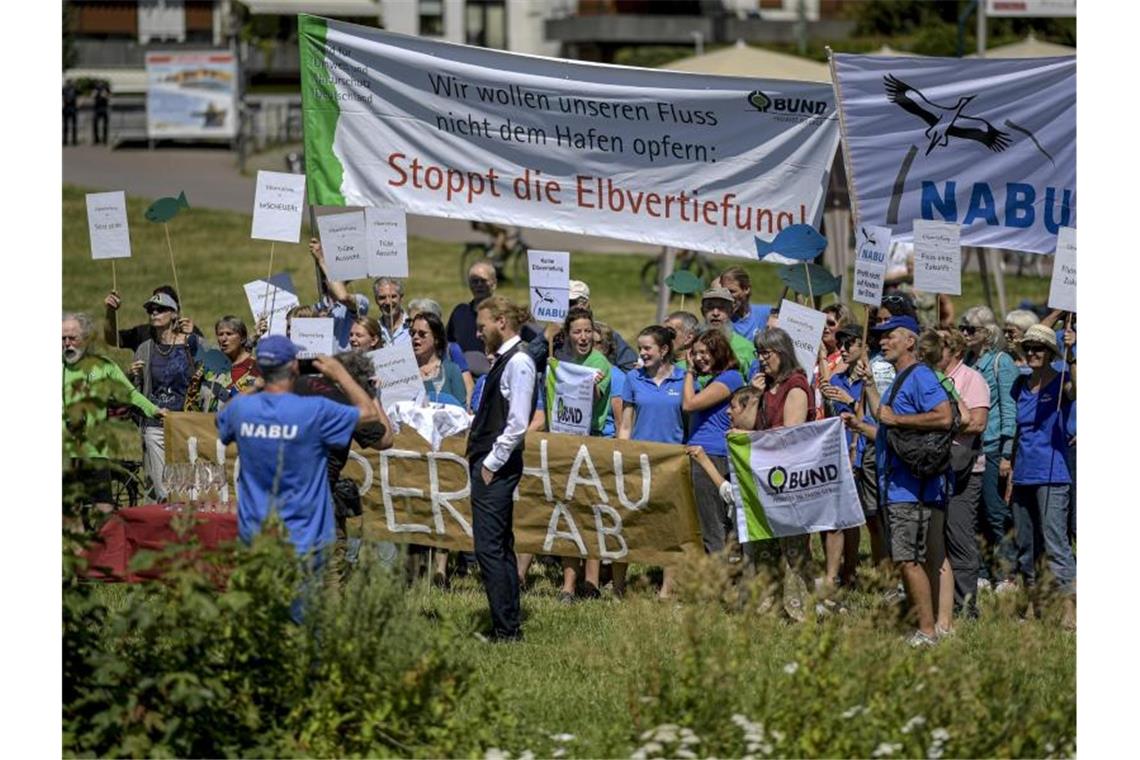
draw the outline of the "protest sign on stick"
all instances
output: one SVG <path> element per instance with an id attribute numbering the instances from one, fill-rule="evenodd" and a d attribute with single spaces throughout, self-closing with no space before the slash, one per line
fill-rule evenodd
<path id="1" fill-rule="evenodd" d="M 117 292 L 117 276 L 114 259 L 119 258 L 129 258 L 131 254 L 129 231 L 126 209 L 125 195 L 123 191 L 92 193 L 86 195 L 86 199 L 91 255 L 94 260 L 110 259 L 112 271 L 112 290 Z"/>
<path id="2" fill-rule="evenodd" d="M 267 320 L 267 334 L 285 335 L 287 326 L 286 314 L 293 308 L 299 305 L 299 299 L 295 294 L 291 279 L 287 273 L 281 273 L 267 280 L 257 280 L 247 283 L 243 287 L 256 325 L 263 316 Z"/>
<path id="3" fill-rule="evenodd" d="M 427 394 L 410 342 L 390 345 L 365 354 L 372 362 L 379 383 L 380 399 L 386 411 L 398 402 L 409 400 L 421 404 Z"/>
<path id="4" fill-rule="evenodd" d="M 888 253 L 892 235 L 889 227 L 861 225 L 856 232 L 856 242 L 857 246 L 852 293 L 853 300 L 872 308 L 878 308 L 881 304 Z"/>
<path id="5" fill-rule="evenodd" d="M 530 250 L 528 256 L 531 312 L 538 321 L 558 323 L 565 319 L 569 306 L 569 252 Z"/>
<path id="6" fill-rule="evenodd" d="M 300 228 L 304 205 L 305 175 L 260 170 L 257 175 L 252 222 L 251 238 L 278 242 L 295 243 L 300 242 Z"/>
<path id="7" fill-rule="evenodd" d="M 298 358 L 304 359 L 313 358 L 320 354 L 331 355 L 335 349 L 334 320 L 330 317 L 319 317 L 317 318 L 293 318 L 290 323 L 290 338 L 299 348 Z"/>
<path id="8" fill-rule="evenodd" d="M 1076 229 L 1069 227 L 1061 227 L 1058 232 L 1056 250 L 1053 263 L 1052 277 L 1047 305 L 1051 308 L 1069 312 L 1076 312 L 1076 278 L 1077 274 L 1076 255 Z"/>
<path id="9" fill-rule="evenodd" d="M 368 277 L 368 258 L 366 254 L 365 215 L 363 211 L 353 211 L 320 216 L 317 221 L 320 232 L 320 238 L 329 279 L 336 281 L 344 281 Z"/>
<path id="10" fill-rule="evenodd" d="M 817 368 L 817 358 L 824 328 L 826 324 L 826 314 L 786 299 L 782 301 L 779 313 L 779 327 L 787 332 L 793 343 L 797 360 L 808 375 L 809 384 Z"/>
<path id="11" fill-rule="evenodd" d="M 960 224 L 927 220 L 915 220 L 913 229 L 915 254 L 914 271 L 914 287 L 918 290 L 938 294 L 961 295 L 961 248 L 959 242 Z"/>
<path id="12" fill-rule="evenodd" d="M 403 208 L 396 206 L 378 206 L 364 208 L 366 231 L 367 259 L 367 273 L 369 277 L 383 277 L 405 278 L 409 276 L 406 212 Z"/>

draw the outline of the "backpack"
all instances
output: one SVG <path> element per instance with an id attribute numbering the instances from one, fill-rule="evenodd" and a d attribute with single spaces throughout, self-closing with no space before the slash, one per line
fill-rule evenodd
<path id="1" fill-rule="evenodd" d="M 957 404 L 943 386 L 939 383 L 950 404 L 952 412 L 952 423 L 949 430 L 924 431 L 893 427 L 887 428 L 886 440 L 889 447 L 916 478 L 925 479 L 939 476 L 950 470 L 953 440 L 961 425 L 961 415 Z M 899 375 L 885 404 L 892 407 L 897 394 L 913 370 L 918 366 L 917 362 Z"/>

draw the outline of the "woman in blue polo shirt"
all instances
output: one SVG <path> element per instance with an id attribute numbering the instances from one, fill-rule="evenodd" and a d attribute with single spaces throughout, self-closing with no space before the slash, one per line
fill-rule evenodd
<path id="1" fill-rule="evenodd" d="M 621 439 L 649 441 L 670 444 L 681 444 L 684 440 L 684 416 L 682 405 L 685 372 L 673 363 L 673 348 L 676 335 L 672 328 L 654 325 L 642 330 L 637 339 L 637 347 L 642 366 L 628 372 L 622 397 L 623 405 L 617 438 Z M 662 585 L 658 598 L 665 599 L 672 595 L 673 568 L 664 568 Z M 616 593 L 623 590 L 627 565 L 615 563 L 613 567 L 614 588 Z"/>
<path id="2" fill-rule="evenodd" d="M 1076 395 L 1075 359 L 1063 375 L 1050 365 L 1061 353 L 1053 330 L 1043 325 L 1032 325 L 1018 342 L 1032 374 L 1016 379 L 1012 391 L 1017 413 L 1017 433 L 1012 470 L 1014 523 L 1017 538 L 1019 567 L 1027 587 L 1037 586 L 1036 563 L 1045 558 L 1060 593 L 1064 596 L 1063 624 L 1067 627 L 1075 626 L 1075 559 L 1068 535 L 1068 519 L 1072 478 L 1066 460 L 1068 441 L 1065 419 Z"/>
<path id="3" fill-rule="evenodd" d="M 682 410 L 690 414 L 690 432 L 687 444 L 701 446 L 722 476 L 726 478 L 728 469 L 726 435 L 730 426 L 728 411 L 729 399 L 733 392 L 745 384 L 728 340 L 718 328 L 709 328 L 696 337 L 690 350 L 690 365 L 684 378 Z M 718 487 L 708 476 L 702 467 L 694 463 L 692 470 L 694 493 L 704 546 L 707 553 L 721 552 L 725 547 L 726 535 L 726 515 Z M 710 376 L 709 380 L 698 387 L 698 377 Z"/>

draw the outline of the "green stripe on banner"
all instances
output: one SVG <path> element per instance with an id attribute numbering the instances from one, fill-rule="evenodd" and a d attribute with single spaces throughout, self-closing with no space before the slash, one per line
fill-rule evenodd
<path id="1" fill-rule="evenodd" d="M 747 540 L 761 540 L 773 538 L 773 533 L 764 514 L 751 464 L 751 439 L 747 434 L 735 433 L 727 436 L 729 458 L 736 475 L 736 480 L 741 496 L 747 531 Z"/>
<path id="2" fill-rule="evenodd" d="M 325 63 L 326 58 L 327 20 L 306 14 L 299 14 L 299 43 L 301 55 L 301 80 L 307 186 L 309 203 L 319 205 L 346 205 L 341 189 L 345 170 L 332 150 L 340 112 L 336 89 Z"/>

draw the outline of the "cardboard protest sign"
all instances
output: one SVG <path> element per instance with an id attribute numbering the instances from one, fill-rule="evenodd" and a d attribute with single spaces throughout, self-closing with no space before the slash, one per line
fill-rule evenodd
<path id="1" fill-rule="evenodd" d="M 334 319 L 330 317 L 321 317 L 317 318 L 294 318 L 290 324 L 289 337 L 299 348 L 298 358 L 312 358 L 320 354 L 332 355 L 335 351 Z"/>
<path id="2" fill-rule="evenodd" d="M 90 245 L 92 258 L 98 260 L 131 257 L 131 251 L 125 197 L 124 191 L 86 194 L 86 200 Z"/>
<path id="3" fill-rule="evenodd" d="M 855 485 L 841 419 L 834 417 L 823 421 L 748 433 L 731 433 L 728 437 L 728 450 L 738 508 L 736 512 L 737 531 L 741 541 L 753 541 L 855 527 L 864 524 L 865 520 Z"/>
<path id="4" fill-rule="evenodd" d="M 369 277 L 382 277 L 407 278 L 409 275 L 406 213 L 403 208 L 395 206 L 383 206 L 364 208 L 366 231 L 367 261 L 367 273 Z"/>
<path id="5" fill-rule="evenodd" d="M 686 553 L 702 551 L 688 458 L 682 446 L 591 437 L 582 438 L 534 432 L 526 434 L 523 472 L 514 509 L 516 551 L 659 565 L 676 564 Z M 341 475 L 357 483 L 361 495 L 365 538 L 472 551 L 469 465 L 464 456 L 466 440 L 462 435 L 444 438 L 438 452 L 413 431 L 401 431 L 390 449 L 379 451 L 352 446 L 349 461 Z M 170 413 L 166 419 L 166 462 L 180 464 L 202 455 L 225 466 L 228 484 L 235 485 L 237 445 L 219 446 L 213 413 Z"/>
<path id="6" fill-rule="evenodd" d="M 399 401 L 410 400 L 418 403 L 422 402 L 426 394 L 423 380 L 410 343 L 398 343 L 365 354 L 372 361 L 376 376 L 379 381 L 380 399 L 386 411 Z"/>
<path id="7" fill-rule="evenodd" d="M 1076 253 L 1076 229 L 1069 227 L 1061 227 L 1058 233 L 1049 294 L 1047 305 L 1051 308 L 1072 312 L 1076 312 L 1076 278 L 1077 274 Z"/>
<path id="8" fill-rule="evenodd" d="M 961 295 L 961 248 L 959 243 L 960 225 L 955 223 L 923 220 L 915 220 L 913 229 L 915 254 L 914 269 L 914 287 L 918 290 L 938 294 Z"/>
<path id="9" fill-rule="evenodd" d="M 363 210 L 319 216 L 317 220 L 328 278 L 335 281 L 344 281 L 368 277 L 368 262 L 365 229 L 365 216 Z"/>
<path id="10" fill-rule="evenodd" d="M 856 232 L 857 249 L 854 269 L 853 292 L 853 300 L 873 308 L 879 307 L 881 303 L 888 255 L 891 239 L 891 231 L 888 227 L 861 225 Z"/>
<path id="11" fill-rule="evenodd" d="M 554 392 L 549 419 L 549 425 L 552 432 L 581 436 L 589 436 L 592 416 L 596 370 L 591 367 L 561 361 L 552 365 L 555 376 Z"/>
<path id="12" fill-rule="evenodd" d="M 268 334 L 285 335 L 287 326 L 286 316 L 289 310 L 299 305 L 299 300 L 295 293 L 289 273 L 279 273 L 268 281 L 261 279 L 243 285 L 255 326 L 264 312 L 269 319 Z"/>
<path id="13" fill-rule="evenodd" d="M 259 171 L 257 177 L 253 211 L 251 238 L 291 243 L 299 243 L 306 179 L 304 175 L 266 171 Z"/>
<path id="14" fill-rule="evenodd" d="M 826 322 L 826 314 L 785 299 L 782 301 L 779 313 L 779 327 L 788 333 L 794 345 L 796 358 L 811 382 L 816 371 L 817 359 L 823 332 Z"/>
<path id="15" fill-rule="evenodd" d="M 528 257 L 531 305 L 531 310 L 536 320 L 547 322 L 560 322 L 564 320 L 569 308 L 569 252 L 529 250 Z"/>

